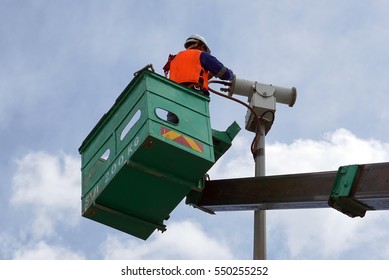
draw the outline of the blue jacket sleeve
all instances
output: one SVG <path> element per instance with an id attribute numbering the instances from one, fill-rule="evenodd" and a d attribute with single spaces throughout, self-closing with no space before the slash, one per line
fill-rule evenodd
<path id="1" fill-rule="evenodd" d="M 204 69 L 208 71 L 215 76 L 223 80 L 232 80 L 234 77 L 233 71 L 227 68 L 216 58 L 210 54 L 206 52 L 202 52 L 200 56 L 200 60 L 201 64 L 204 68 Z"/>

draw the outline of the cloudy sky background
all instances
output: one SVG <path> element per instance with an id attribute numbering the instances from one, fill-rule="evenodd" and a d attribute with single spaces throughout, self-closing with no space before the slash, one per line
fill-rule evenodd
<path id="1" fill-rule="evenodd" d="M 80 212 L 80 159 L 78 148 L 86 136 L 133 77 L 133 73 L 151 62 L 160 75 L 168 54 L 180 51 L 187 36 L 193 33 L 202 34 L 207 40 L 213 54 L 234 71 L 238 77 L 288 87 L 295 86 L 299 93 L 294 108 L 277 104 L 276 120 L 266 139 L 266 174 L 271 175 L 337 170 L 340 165 L 389 161 L 389 132 L 387 128 L 389 117 L 389 34 L 388 1 L 247 1 L 130 1 L 0 0 L 0 127 L 1 143 L 0 178 L 0 259 L 252 259 L 253 212 L 226 212 L 211 216 L 181 203 L 172 214 L 165 233 L 156 232 L 146 242 L 81 217 Z M 368 212 L 365 217 L 352 219 L 332 209 L 267 211 L 267 253 L 269 259 L 389 259 L 389 211 Z M 241 130 L 228 153 L 209 171 L 212 179 L 254 176 L 254 164 L 249 148 L 253 134 Z M 213 128 L 223 130 L 235 119 L 244 128 L 245 107 L 211 95 L 211 120 Z"/>

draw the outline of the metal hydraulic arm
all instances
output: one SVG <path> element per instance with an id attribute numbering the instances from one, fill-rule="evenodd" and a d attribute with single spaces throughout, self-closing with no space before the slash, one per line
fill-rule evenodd
<path id="1" fill-rule="evenodd" d="M 187 202 L 208 212 L 223 211 L 252 210 L 287 209 L 314 208 L 324 208 L 330 206 L 352 217 L 358 216 L 363 217 L 367 210 L 389 210 L 389 162 L 383 163 L 357 165 L 340 167 L 337 171 L 271 176 L 206 181 L 201 197 L 194 199 L 189 196 Z"/>

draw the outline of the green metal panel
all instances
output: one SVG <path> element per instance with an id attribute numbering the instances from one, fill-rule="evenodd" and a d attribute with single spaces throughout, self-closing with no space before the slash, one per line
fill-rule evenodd
<path id="1" fill-rule="evenodd" d="M 351 217 L 364 217 L 366 210 L 369 210 L 369 207 L 368 207 L 354 198 L 354 186 L 358 176 L 359 172 L 359 165 L 351 165 L 347 166 L 343 166 L 339 167 L 337 174 L 328 203 L 332 207 L 345 214 Z"/>
<path id="2" fill-rule="evenodd" d="M 163 222 L 188 193 L 193 190 L 202 191 L 202 186 L 199 182 L 215 162 L 214 139 L 210 125 L 209 108 L 209 97 L 183 87 L 157 74 L 145 70 L 138 73 L 118 98 L 115 103 L 86 138 L 79 149 L 82 161 L 82 215 L 93 220 L 146 240 L 155 229 L 166 230 Z M 158 111 L 175 113 L 180 120 L 177 124 L 171 123 Z M 234 125 L 233 135 L 217 155 L 218 157 L 227 150 L 238 130 Z"/>
<path id="3" fill-rule="evenodd" d="M 214 149 L 215 156 L 216 160 L 220 158 L 230 147 L 231 143 L 234 138 L 239 132 L 241 129 L 237 123 L 233 122 L 227 129 L 226 131 L 219 131 L 212 129 L 212 133 Z"/>

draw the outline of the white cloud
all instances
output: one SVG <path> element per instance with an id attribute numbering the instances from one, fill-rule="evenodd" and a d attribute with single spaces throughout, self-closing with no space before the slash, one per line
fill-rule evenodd
<path id="1" fill-rule="evenodd" d="M 11 201 L 14 207 L 25 209 L 29 209 L 32 235 L 36 238 L 51 236 L 58 230 L 55 228 L 59 223 L 62 226 L 74 226 L 80 219 L 80 169 L 79 160 L 67 155 L 53 155 L 43 152 L 32 152 L 17 161 L 17 168 L 13 178 L 12 187 L 12 194 Z"/>
<path id="2" fill-rule="evenodd" d="M 72 250 L 62 246 L 54 245 L 48 245 L 45 241 L 41 241 L 31 246 L 26 246 L 20 248 L 14 252 L 14 259 L 23 260 L 73 260 L 84 259 L 82 253 L 75 252 Z"/>
<path id="3" fill-rule="evenodd" d="M 147 241 L 142 243 L 138 242 L 133 239 L 125 239 L 114 236 L 108 236 L 102 247 L 103 256 L 107 259 L 233 259 L 233 254 L 230 249 L 226 240 L 219 240 L 209 235 L 201 226 L 198 222 L 187 220 L 175 221 L 168 225 L 168 230 L 162 234 L 156 233 Z"/>
<path id="4" fill-rule="evenodd" d="M 332 209 L 304 209 L 306 210 L 276 211 L 268 212 L 268 226 L 267 230 L 270 244 L 269 247 L 274 258 L 297 259 L 386 259 L 389 254 L 389 247 L 385 245 L 389 237 L 389 228 L 384 221 L 389 220 L 389 213 L 385 212 L 368 212 L 364 218 L 350 218 Z"/>
<path id="5" fill-rule="evenodd" d="M 19 240 L 10 234 L 9 234 L 5 232 L 1 232 L 0 235 L 0 259 L 6 259 L 14 254 L 15 250 L 21 246 L 21 244 L 20 240 Z"/>
<path id="6" fill-rule="evenodd" d="M 324 140 L 299 139 L 290 144 L 280 143 L 271 144 L 266 147 L 268 174 L 301 173 L 317 171 L 336 170 L 342 165 L 380 162 L 389 160 L 389 143 L 383 143 L 374 139 L 363 139 L 359 138 L 346 129 L 338 129 L 335 131 L 324 135 Z"/>
<path id="7" fill-rule="evenodd" d="M 61 245 L 66 229 L 74 228 L 80 220 L 80 164 L 78 159 L 65 154 L 53 155 L 43 152 L 31 152 L 16 161 L 16 170 L 12 182 L 12 192 L 10 200 L 15 211 L 29 214 L 15 219 L 16 232 L 13 228 L 3 232 L 0 237 L 0 244 L 4 245 L 5 249 L 2 253 L 2 257 L 14 259 L 84 259 L 82 253 L 76 252 L 70 248 L 71 244 Z"/>

